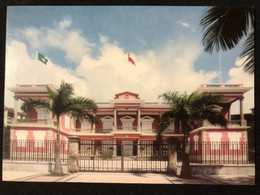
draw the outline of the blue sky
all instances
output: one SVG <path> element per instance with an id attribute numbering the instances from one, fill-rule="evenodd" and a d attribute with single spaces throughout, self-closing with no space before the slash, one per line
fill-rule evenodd
<path id="1" fill-rule="evenodd" d="M 199 23 L 204 11 L 208 7 L 176 6 L 44 6 L 9 6 L 7 10 L 7 44 L 6 67 L 6 85 L 51 82 L 58 85 L 61 79 L 73 83 L 78 94 L 99 100 L 106 101 L 113 98 L 114 93 L 128 90 L 139 93 L 141 98 L 146 99 L 156 100 L 159 94 L 168 90 L 176 90 L 190 92 L 197 89 L 201 83 L 219 83 L 219 56 L 215 51 L 213 54 L 205 53 L 201 44 L 202 35 Z M 222 83 L 242 82 L 246 85 L 252 85 L 253 78 L 247 75 L 242 81 L 239 77 L 242 73 L 238 60 L 243 44 L 239 44 L 235 49 L 222 53 Z M 35 60 L 37 50 L 49 59 L 47 66 L 41 64 Z M 136 66 L 131 65 L 127 60 L 128 52 L 136 62 Z M 17 78 L 16 74 L 23 75 Z"/>

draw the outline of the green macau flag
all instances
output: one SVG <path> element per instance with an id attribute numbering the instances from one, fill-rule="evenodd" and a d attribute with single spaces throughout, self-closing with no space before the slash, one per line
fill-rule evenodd
<path id="1" fill-rule="evenodd" d="M 48 60 L 48 59 L 43 56 L 43 55 L 38 52 L 38 55 L 37 56 L 39 61 L 40 61 L 46 65 Z"/>

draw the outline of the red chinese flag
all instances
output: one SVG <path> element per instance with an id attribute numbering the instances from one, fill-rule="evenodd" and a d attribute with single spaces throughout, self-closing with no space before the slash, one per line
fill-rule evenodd
<path id="1" fill-rule="evenodd" d="M 128 61 L 130 62 L 134 65 L 135 65 L 135 61 L 131 58 L 129 54 L 128 55 Z"/>

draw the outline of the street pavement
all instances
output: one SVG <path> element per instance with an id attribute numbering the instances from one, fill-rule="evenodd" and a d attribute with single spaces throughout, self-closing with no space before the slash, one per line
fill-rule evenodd
<path id="1" fill-rule="evenodd" d="M 193 177 L 188 179 L 184 179 L 177 176 L 173 176 L 165 173 L 148 173 L 110 172 L 83 172 L 73 173 L 67 174 L 63 176 L 53 176 L 47 173 L 33 172 L 9 171 L 3 170 L 2 179 L 3 181 L 22 182 L 59 182 L 82 183 L 116 183 L 139 184 L 198 184 L 221 185 L 255 185 L 255 176 L 253 175 L 193 175 Z"/>

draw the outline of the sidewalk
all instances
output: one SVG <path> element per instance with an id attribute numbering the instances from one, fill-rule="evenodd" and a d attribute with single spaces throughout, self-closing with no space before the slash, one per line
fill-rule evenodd
<path id="1" fill-rule="evenodd" d="M 135 173 L 107 172 L 85 172 L 73 173 L 62 176 L 53 176 L 47 173 L 31 172 L 11 171 L 7 171 L 3 170 L 3 174 L 2 181 L 14 181 L 37 182 L 62 182 L 85 183 L 117 183 L 140 184 L 198 184 L 221 185 L 255 185 L 255 176 L 251 175 L 247 175 L 243 176 L 239 175 L 238 176 L 234 175 L 232 176 L 228 175 L 193 175 L 193 177 L 188 179 L 183 179 L 179 177 L 173 176 L 163 173 Z"/>

